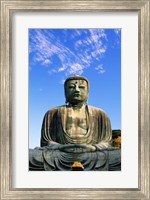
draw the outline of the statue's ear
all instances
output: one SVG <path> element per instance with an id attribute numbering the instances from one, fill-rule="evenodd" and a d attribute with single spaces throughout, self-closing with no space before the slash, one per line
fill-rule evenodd
<path id="1" fill-rule="evenodd" d="M 84 105 L 88 105 L 88 101 L 87 99 L 84 103 Z"/>

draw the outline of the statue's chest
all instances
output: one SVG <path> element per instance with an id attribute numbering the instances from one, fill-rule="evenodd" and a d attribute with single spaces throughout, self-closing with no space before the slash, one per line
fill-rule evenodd
<path id="1" fill-rule="evenodd" d="M 87 123 L 87 116 L 85 110 L 85 109 L 78 110 L 68 109 L 67 113 L 66 126 L 66 134 L 68 141 L 68 142 L 73 143 L 85 143 L 87 139 L 86 136 L 88 128 Z"/>
<path id="2" fill-rule="evenodd" d="M 85 107 L 81 108 L 83 109 L 77 110 L 73 110 L 72 108 L 68 108 L 66 113 L 65 128 L 64 136 L 65 136 L 66 143 L 83 144 L 90 144 L 92 141 L 91 133 L 89 127 L 89 118 L 88 113 Z"/>
<path id="3" fill-rule="evenodd" d="M 86 114 L 85 109 L 76 110 L 70 109 L 68 109 L 67 116 L 66 125 L 67 129 L 70 129 L 72 127 L 73 129 L 73 127 L 77 128 L 80 127 L 84 129 L 86 129 L 87 125 L 87 118 Z"/>

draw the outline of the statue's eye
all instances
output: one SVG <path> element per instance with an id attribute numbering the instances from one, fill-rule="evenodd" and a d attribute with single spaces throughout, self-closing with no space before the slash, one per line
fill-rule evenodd
<path id="1" fill-rule="evenodd" d="M 80 85 L 79 88 L 84 89 L 86 87 L 84 85 Z"/>
<path id="2" fill-rule="evenodd" d="M 73 89 L 75 87 L 73 86 L 69 86 L 69 89 Z"/>

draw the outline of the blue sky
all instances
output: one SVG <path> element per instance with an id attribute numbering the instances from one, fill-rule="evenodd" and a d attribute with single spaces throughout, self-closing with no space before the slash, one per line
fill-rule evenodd
<path id="1" fill-rule="evenodd" d="M 33 148 L 40 145 L 40 132 L 43 118 L 45 113 L 51 108 L 65 104 L 64 89 L 63 84 L 65 79 L 70 76 L 77 75 L 81 75 L 87 77 L 90 83 L 90 89 L 88 101 L 88 104 L 102 109 L 106 111 L 111 121 L 112 129 L 121 129 L 121 29 L 29 29 L 29 147 Z"/>

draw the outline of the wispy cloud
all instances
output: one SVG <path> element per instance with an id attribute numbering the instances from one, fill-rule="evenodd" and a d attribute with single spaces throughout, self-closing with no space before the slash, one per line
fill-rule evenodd
<path id="1" fill-rule="evenodd" d="M 71 65 L 71 66 L 68 71 L 68 72 L 71 76 L 71 74 L 76 74 L 81 75 L 83 72 L 84 67 L 83 66 L 79 64 L 74 64 L 76 65 Z"/>
<path id="2" fill-rule="evenodd" d="M 113 45 L 113 48 L 120 47 L 121 39 L 121 29 L 114 29 L 115 37 L 116 38 Z"/>
<path id="3" fill-rule="evenodd" d="M 106 72 L 106 71 L 101 63 L 100 66 L 99 64 L 96 68 L 95 66 L 95 71 L 96 69 L 98 73 L 103 74 Z"/>
<path id="4" fill-rule="evenodd" d="M 29 45 L 30 58 L 35 64 L 39 63 L 44 66 L 49 67 L 48 72 L 50 74 L 55 73 L 59 73 L 63 72 L 66 76 L 71 75 L 81 75 L 85 69 L 92 67 L 95 60 L 99 66 L 96 67 L 95 70 L 102 73 L 103 69 L 100 69 L 100 64 L 101 59 L 107 50 L 107 43 L 108 39 L 104 29 L 99 29 L 43 29 L 30 29 L 29 34 L 30 32 L 30 40 Z M 118 29 L 115 33 L 117 34 Z"/>
<path id="5" fill-rule="evenodd" d="M 121 29 L 114 29 L 114 31 L 116 35 L 120 35 Z"/>

